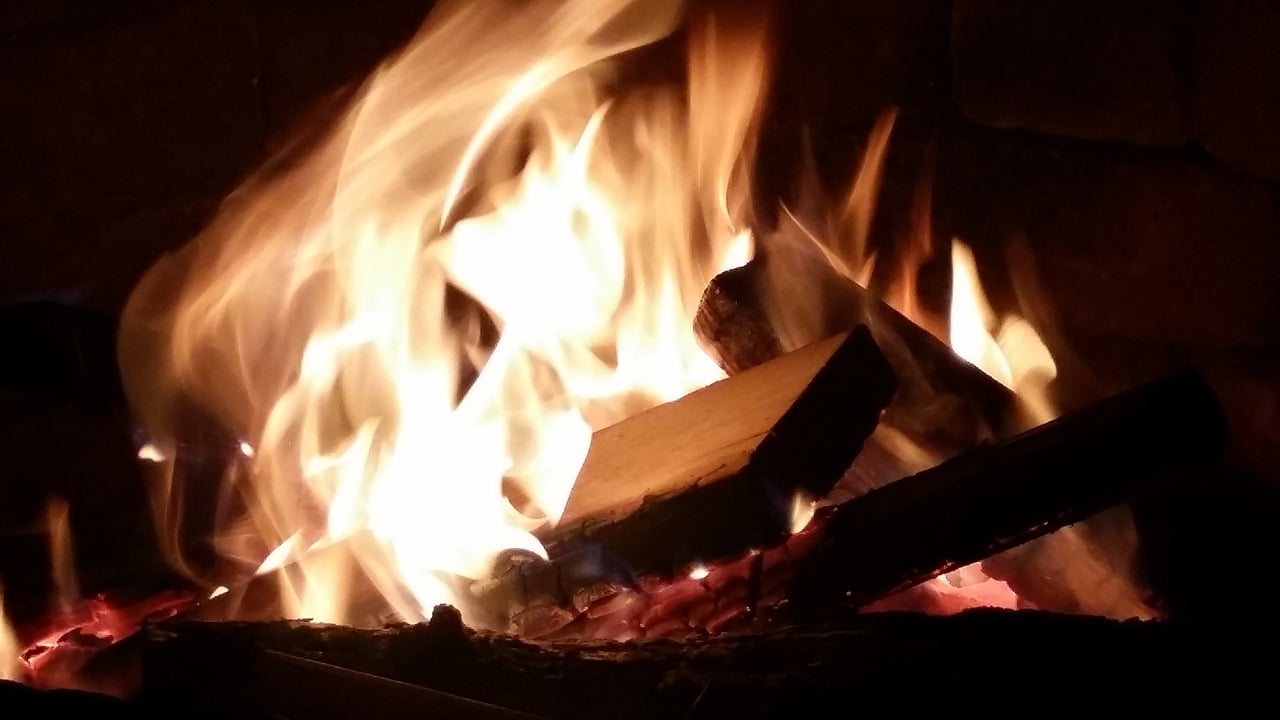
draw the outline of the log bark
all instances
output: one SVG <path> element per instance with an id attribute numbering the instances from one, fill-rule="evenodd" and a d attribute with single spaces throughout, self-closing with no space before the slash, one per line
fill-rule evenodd
<path id="1" fill-rule="evenodd" d="M 893 483 L 834 508 L 821 527 L 819 543 L 798 565 L 788 595 L 788 603 L 797 609 L 834 601 L 861 604 L 1010 548 L 1177 480 L 1217 459 L 1226 447 L 1226 420 L 1213 393 L 1196 371 L 1187 370 L 1133 389 L 1039 427 L 1004 443 L 975 450 L 908 478 Z"/>
<path id="2" fill-rule="evenodd" d="M 1237 626 L 1229 622 L 1120 621 L 1028 611 L 971 611 L 947 618 L 893 613 L 834 618 L 822 625 L 776 628 L 755 634 L 619 643 L 526 643 L 510 637 L 470 631 L 448 607 L 438 609 L 430 623 L 370 630 L 302 623 L 170 623 L 152 628 L 144 656 L 144 701 L 157 708 L 191 706 L 243 710 L 244 689 L 256 655 L 271 650 L 336 665 L 519 711 L 565 720 L 611 718 L 740 718 L 823 717 L 894 711 L 923 699 L 938 707 L 975 708 L 1027 701 L 1096 709 L 1171 707 L 1194 698 L 1213 698 L 1218 705 L 1262 697 L 1271 685 L 1264 669 L 1236 645 L 1267 651 L 1275 636 L 1273 624 L 1263 620 Z M 380 716 L 393 709 L 374 703 L 362 716 Z"/>
<path id="3" fill-rule="evenodd" d="M 813 498 L 824 496 L 841 478 L 874 428 L 897 387 L 892 372 L 866 327 L 857 327 L 848 333 L 803 348 L 597 432 L 560 524 L 541 536 L 553 561 L 579 562 L 585 557 L 605 557 L 631 574 L 664 574 L 697 561 L 711 561 L 778 544 L 791 532 L 792 500 L 799 492 Z"/>

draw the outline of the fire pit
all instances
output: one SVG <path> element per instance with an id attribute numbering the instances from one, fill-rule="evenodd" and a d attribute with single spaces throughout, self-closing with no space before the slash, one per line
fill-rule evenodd
<path id="1" fill-rule="evenodd" d="M 768 3 L 533 0 L 440 4 L 411 38 L 398 20 L 377 67 L 322 106 L 322 117 L 229 193 L 192 241 L 148 260 L 115 313 L 47 301 L 12 305 L 4 319 L 26 350 L 8 367 L 14 412 L 40 418 L 29 437 L 112 458 L 139 491 L 97 511 L 113 521 L 85 527 L 83 478 L 15 502 L 15 561 L 5 563 L 0 670 L 5 698 L 105 712 L 307 717 L 779 717 L 829 708 L 889 710 L 920 694 L 969 709 L 1028 697 L 1162 709 L 1209 697 L 1261 698 L 1260 672 L 1233 643 L 1270 644 L 1271 622 L 1247 597 L 1267 593 L 1275 576 L 1270 500 L 1277 383 L 1266 368 L 1275 296 L 1267 274 L 1237 260 L 1204 294 L 1225 318 L 1206 321 L 1170 253 L 1219 261 L 1188 229 L 1215 212 L 1233 213 L 1229 242 L 1274 269 L 1280 202 L 1272 164 L 1240 154 L 1210 112 L 1124 75 L 1164 79 L 1151 36 L 1190 37 L 1199 99 L 1232 56 L 1214 44 L 1236 15 L 1198 9 L 1195 23 L 1098 5 L 1080 23 L 994 1 L 916 2 L 791 12 Z M 882 82 L 820 66 L 835 19 L 884 27 Z M 1172 243 L 1122 267 L 1106 241 L 1131 229 L 1136 249 L 1169 223 Z M 1082 62 L 1066 37 L 1124 31 L 1141 61 L 1099 46 Z M 194 1 L 145 11 L 191 23 L 211 12 Z M 1102 299 L 1132 296 L 1114 319 Z M 1221 568 L 1233 582 L 1204 580 L 1205 567 Z M 284 10 L 257 14 L 259 33 Z M 868 96 L 833 102 L 847 88 Z"/>

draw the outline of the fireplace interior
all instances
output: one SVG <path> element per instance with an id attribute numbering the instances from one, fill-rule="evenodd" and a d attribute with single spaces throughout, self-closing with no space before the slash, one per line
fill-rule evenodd
<path id="1" fill-rule="evenodd" d="M 186 296 L 164 294 L 167 258 L 196 258 L 173 286 L 198 286 L 254 207 L 273 207 L 270 190 L 309 178 L 336 132 L 358 137 L 343 115 L 428 19 L 467 10 L 425 0 L 127 0 L 109 3 L 17 1 L 0 10 L 0 185 L 0 330 L 6 338 L 0 377 L 0 704 L 22 714 L 62 708 L 86 717 L 788 717 L 812 713 L 896 712 L 924 701 L 945 711 L 1019 712 L 1106 707 L 1158 711 L 1207 700 L 1224 710 L 1270 699 L 1267 655 L 1279 635 L 1268 601 L 1280 591 L 1280 33 L 1280 6 L 1269 0 L 913 0 L 689 2 L 668 32 L 622 47 L 673 3 L 639 3 L 593 39 L 622 48 L 608 87 L 648 91 L 688 80 L 687 47 L 704 48 L 709 88 L 747 88 L 766 71 L 730 51 L 762 37 L 769 65 L 750 127 L 744 201 L 731 207 L 753 231 L 755 254 L 708 273 L 686 318 L 719 376 L 591 423 L 590 450 L 554 526 L 525 533 L 541 549 L 504 552 L 487 576 L 464 585 L 477 604 L 413 616 L 413 593 L 367 569 L 378 532 L 362 527 L 311 553 L 314 568 L 256 535 L 228 550 L 229 487 L 266 470 L 271 448 L 230 429 L 273 378 L 269 353 L 237 388 L 220 361 L 204 365 L 215 401 L 152 403 L 168 375 L 159 360 L 180 332 L 153 323 Z M 342 613 L 281 591 L 325 562 L 369 571 L 345 590 Z M 969 355 L 962 348 L 959 287 L 975 276 L 988 344 Z M 433 308 L 448 318 L 476 316 L 475 288 L 451 289 Z M 491 264 L 572 277 L 568 264 L 536 266 L 513 249 L 488 255 Z M 712 95 L 711 132 L 736 133 L 729 91 Z M 403 75 L 444 83 L 469 66 L 442 61 Z M 493 364 L 502 323 L 484 320 L 472 338 Z M 538 489 L 502 487 L 515 504 L 545 502 Z M 457 214 L 491 209 L 464 190 Z M 632 193 L 639 208 L 653 189 L 635 178 Z M 552 1 L 504 4 L 511 17 Z M 434 171 L 404 167 L 405 187 Z M 602 119 L 639 112 L 621 100 Z M 262 269 L 248 283 L 287 284 Z M 158 417 L 179 418 L 161 442 Z M 464 225 L 444 210 L 441 232 Z"/>

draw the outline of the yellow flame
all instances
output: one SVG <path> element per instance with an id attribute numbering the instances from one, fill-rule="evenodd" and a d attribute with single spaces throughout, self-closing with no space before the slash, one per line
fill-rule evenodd
<path id="1" fill-rule="evenodd" d="M 81 597 L 76 576 L 74 549 L 71 533 L 69 504 L 64 500 L 56 497 L 50 499 L 46 507 L 46 515 L 45 519 L 50 551 L 52 577 L 55 596 L 55 606 L 67 613 Z"/>
<path id="2" fill-rule="evenodd" d="M 691 322 L 703 290 L 716 272 L 750 259 L 745 179 L 766 67 L 763 25 L 706 14 L 690 20 L 689 86 L 618 95 L 610 82 L 613 57 L 667 36 L 681 20 L 681 3 L 626 0 L 440 3 L 411 45 L 377 71 L 331 137 L 290 170 L 247 183 L 195 244 L 154 267 L 129 300 L 121 335 L 121 356 L 131 400 L 154 438 L 180 433 L 185 404 L 193 400 L 237 437 L 252 469 L 238 487 L 248 514 L 220 536 L 228 556 L 263 558 L 260 573 L 301 559 L 291 614 L 348 622 L 350 577 L 342 555 L 313 552 L 344 539 L 363 572 L 406 620 L 422 619 L 437 602 L 467 605 L 455 579 L 483 577 L 503 549 L 545 552 L 530 531 L 560 516 L 595 429 L 723 377 L 695 340 Z"/>
<path id="3" fill-rule="evenodd" d="M 0 588 L 0 680 L 19 680 L 22 676 L 21 648 L 5 613 L 3 590 Z"/>
<path id="4" fill-rule="evenodd" d="M 804 492 L 799 492 L 793 496 L 790 518 L 790 530 L 792 534 L 800 533 L 809 525 L 816 513 L 816 502 Z"/>
<path id="5" fill-rule="evenodd" d="M 1032 425 L 1047 422 L 1058 415 L 1048 395 L 1049 386 L 1057 373 L 1056 365 L 1050 352 L 1037 332 L 1024 318 L 1012 315 L 998 320 L 987 299 L 979 279 L 976 262 L 972 252 L 965 244 L 957 240 L 952 242 L 952 294 L 950 308 L 950 344 L 956 354 L 1015 392 L 1019 402 L 1027 412 Z"/>

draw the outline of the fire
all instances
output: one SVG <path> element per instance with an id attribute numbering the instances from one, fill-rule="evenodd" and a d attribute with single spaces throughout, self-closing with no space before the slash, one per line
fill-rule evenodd
<path id="1" fill-rule="evenodd" d="M 108 597 L 104 595 L 82 596 L 76 578 L 69 503 L 53 496 L 46 506 L 43 522 L 49 545 L 52 586 L 47 615 L 36 624 L 28 624 L 15 628 L 6 617 L 2 594 L 0 598 L 0 679 L 20 679 L 42 687 L 81 687 L 80 670 L 97 650 L 132 635 L 147 621 L 170 617 L 189 606 L 192 599 L 187 592 L 170 590 L 142 598 Z M 115 692 L 116 688 L 95 686 L 98 691 Z"/>
<path id="2" fill-rule="evenodd" d="M 1034 328 L 1023 317 L 1012 315 L 997 320 L 979 280 L 976 262 L 972 252 L 966 245 L 957 240 L 952 243 L 952 295 L 950 305 L 950 345 L 956 353 L 1016 393 L 1018 400 L 1027 411 L 1032 424 L 1040 424 L 1058 416 L 1047 393 L 1050 385 L 1058 373 L 1052 355 Z"/>
<path id="3" fill-rule="evenodd" d="M 1056 366 L 1049 350 L 1033 327 L 1022 317 L 1010 314 L 998 320 L 980 281 L 976 261 L 971 250 L 961 241 L 953 240 L 951 248 L 952 283 L 949 310 L 949 341 L 953 352 L 1014 392 L 1029 426 L 1052 420 L 1057 414 L 1049 399 L 1049 387 L 1056 374 Z M 931 580 L 916 591 L 939 609 L 954 611 L 977 605 L 1018 608 L 1019 596 L 1006 582 L 989 577 L 979 562 Z M 907 266 L 908 278 L 920 266 L 918 253 Z M 909 303 L 907 310 L 920 307 Z M 908 317 L 917 318 L 907 311 Z"/>
<path id="4" fill-rule="evenodd" d="M 235 463 L 215 542 L 220 555 L 259 575 L 277 570 L 288 616 L 361 624 L 360 595 L 370 589 L 404 621 L 423 620 L 440 602 L 456 605 L 469 623 L 468 590 L 509 549 L 546 556 L 534 532 L 560 519 L 594 431 L 723 377 L 694 336 L 692 321 L 704 288 L 717 273 L 750 261 L 757 242 L 751 209 L 750 176 L 769 65 L 767 26 L 756 7 L 711 3 L 687 11 L 678 0 L 528 0 L 521 2 L 440 2 L 412 42 L 378 69 L 325 139 L 300 158 L 286 158 L 241 187 L 193 244 L 155 265 L 132 295 L 121 325 L 121 365 L 131 404 L 151 437 L 138 453 L 158 474 L 155 504 L 165 547 L 177 548 L 186 434 L 209 418 L 223 431 Z M 801 246 L 850 280 L 881 290 L 888 303 L 1017 394 L 1029 426 L 1055 417 L 1047 392 L 1057 367 L 1033 325 L 1019 316 L 996 317 L 980 283 L 973 254 L 958 240 L 951 243 L 952 287 L 949 322 L 928 312 L 916 276 L 933 254 L 929 184 L 922 183 L 912 235 L 890 265 L 873 250 L 870 230 L 896 113 L 889 112 L 873 127 L 865 157 L 842 204 L 805 193 L 766 240 Z M 623 58 L 671 35 L 682 24 L 688 31 L 685 81 L 621 82 Z M 799 292 L 763 300 L 779 340 L 791 347 L 823 324 L 822 299 Z M 972 565 L 922 587 L 940 598 L 1017 606 L 1014 591 Z M 797 533 L 814 518 L 814 501 L 797 497 L 790 513 Z M 939 461 L 904 435 L 902 461 L 920 466 Z M 769 272 L 802 275 L 813 268 L 782 254 Z M 228 594 L 225 574 L 206 584 L 205 597 Z M 192 568 L 174 549 L 175 567 Z"/>
<path id="5" fill-rule="evenodd" d="M 7 619 L 4 603 L 3 593 L 0 589 L 0 680 L 18 680 L 22 678 L 20 656 L 21 648 L 14 632 Z"/>
<path id="6" fill-rule="evenodd" d="M 659 86 L 623 96 L 614 91 L 615 58 L 667 36 L 683 21 L 681 3 L 629 0 L 440 3 L 412 43 L 378 70 L 328 138 L 296 166 L 249 182 L 194 244 L 153 268 L 129 302 L 120 343 L 125 379 L 136 410 L 159 447 L 176 447 L 186 403 L 195 403 L 235 434 L 249 470 L 237 481 L 246 519 L 220 532 L 220 548 L 228 557 L 257 558 L 260 573 L 296 560 L 293 615 L 349 622 L 351 570 L 343 556 L 314 552 L 342 540 L 369 580 L 405 620 L 424 619 L 442 601 L 466 607 L 465 579 L 485 577 L 498 553 L 511 548 L 544 554 L 532 531 L 559 518 L 595 429 L 719 379 L 723 373 L 701 352 L 691 325 L 702 291 L 717 272 L 750 259 L 746 182 L 768 59 L 763 23 L 710 13 L 691 16 L 687 89 Z M 142 456 L 173 471 L 172 457 L 156 448 Z"/>

